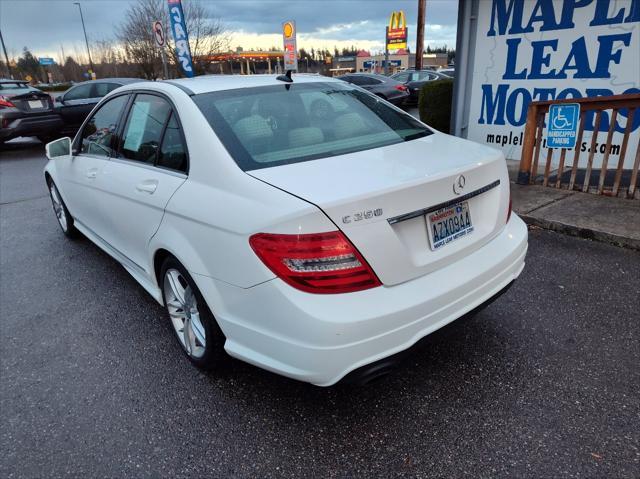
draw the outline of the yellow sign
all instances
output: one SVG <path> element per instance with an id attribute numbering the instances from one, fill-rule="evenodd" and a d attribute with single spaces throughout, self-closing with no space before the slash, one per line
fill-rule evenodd
<path id="1" fill-rule="evenodd" d="M 389 20 L 389 24 L 387 28 L 386 45 L 387 50 L 407 49 L 407 42 L 408 30 L 406 24 L 406 19 L 404 11 L 392 12 Z"/>
<path id="2" fill-rule="evenodd" d="M 406 29 L 406 20 L 405 16 L 404 11 L 400 11 L 396 12 L 392 12 L 389 22 L 389 30 Z"/>
<path id="3" fill-rule="evenodd" d="M 295 29 L 292 22 L 285 22 L 283 25 L 283 34 L 286 39 L 292 38 L 295 32 Z"/>

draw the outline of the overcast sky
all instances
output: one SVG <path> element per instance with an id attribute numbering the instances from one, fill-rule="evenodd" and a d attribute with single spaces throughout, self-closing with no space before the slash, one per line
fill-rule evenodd
<path id="1" fill-rule="evenodd" d="M 378 50 L 383 48 L 384 30 L 392 10 L 405 10 L 408 22 L 410 49 L 415 50 L 415 27 L 418 0 L 200 0 L 214 16 L 220 17 L 230 34 L 232 47 L 241 46 L 245 49 L 260 47 L 280 46 L 282 41 L 280 26 L 283 20 L 293 19 L 297 22 L 299 47 L 319 47 L 331 49 L 355 44 L 359 48 Z M 71 0 L 0 0 L 0 26 L 10 57 L 18 56 L 26 45 L 38 56 L 49 56 L 60 58 L 62 46 L 66 55 L 82 53 L 84 46 L 82 30 L 78 9 Z M 89 41 L 113 38 L 114 31 L 129 5 L 137 0 L 81 0 Z M 427 0 L 425 43 L 437 46 L 444 44 L 454 48 L 458 0 Z"/>

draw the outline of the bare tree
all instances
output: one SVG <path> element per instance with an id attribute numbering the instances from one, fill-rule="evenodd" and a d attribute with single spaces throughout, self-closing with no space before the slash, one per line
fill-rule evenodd
<path id="1" fill-rule="evenodd" d="M 121 44 L 128 60 L 139 65 L 143 75 L 149 79 L 156 79 L 162 74 L 160 51 L 156 46 L 153 39 L 152 24 L 155 20 L 160 20 L 168 31 L 169 19 L 164 0 L 139 0 L 126 11 L 124 21 L 117 33 L 117 37 Z M 228 44 L 223 26 L 219 19 L 213 18 L 202 4 L 193 0 L 184 4 L 184 11 L 190 43 L 190 48 L 197 74 L 201 73 L 206 67 L 206 57 L 227 48 Z M 170 34 L 166 34 L 169 61 L 174 65 L 174 71 L 180 71 L 175 67 L 178 63 L 174 51 L 174 41 Z"/>
<path id="2" fill-rule="evenodd" d="M 184 5 L 185 11 L 184 11 L 190 43 L 190 48 L 196 73 L 204 73 L 208 64 L 207 57 L 216 53 L 229 50 L 230 38 L 226 31 L 224 26 L 219 18 L 214 18 L 203 4 L 191 1 Z M 174 57 L 174 62 L 177 63 L 177 59 L 175 55 L 172 42 L 172 53 Z"/>
<path id="3" fill-rule="evenodd" d="M 66 81 L 79 81 L 87 78 L 83 78 L 83 68 L 75 61 L 73 57 L 68 56 L 64 63 L 61 67 L 63 76 Z"/>
<path id="4" fill-rule="evenodd" d="M 92 50 L 92 55 L 94 59 L 98 77 L 102 78 L 109 77 L 117 77 L 119 73 L 118 69 L 119 55 L 112 40 L 106 39 L 95 41 Z"/>

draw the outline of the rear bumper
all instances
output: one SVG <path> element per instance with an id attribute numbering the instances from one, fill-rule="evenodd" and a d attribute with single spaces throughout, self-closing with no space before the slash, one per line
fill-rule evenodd
<path id="1" fill-rule="evenodd" d="M 361 367 L 348 373 L 340 382 L 344 384 L 364 385 L 373 381 L 378 378 L 383 376 L 394 370 L 398 365 L 413 352 L 426 337 L 424 337 L 409 348 L 400 352 Z M 461 317 L 472 316 L 488 306 L 509 290 L 516 280 L 514 280 L 483 303 Z"/>
<path id="2" fill-rule="evenodd" d="M 336 295 L 314 295 L 295 290 L 280 280 L 275 279 L 247 289 L 238 288 L 208 277 L 193 275 L 227 338 L 225 348 L 230 355 L 273 372 L 321 386 L 328 386 L 336 383 L 352 371 L 408 349 L 422 338 L 485 303 L 511 283 L 522 271 L 527 248 L 527 228 L 520 218 L 513 214 L 510 222 L 496 238 L 462 260 L 425 276 L 391 287 L 381 287 L 355 293 Z"/>
<path id="3" fill-rule="evenodd" d="M 399 95 L 395 97 L 388 99 L 388 101 L 397 106 L 399 106 L 403 105 L 410 95 L 406 94 L 402 94 L 404 95 Z"/>
<path id="4" fill-rule="evenodd" d="M 22 136 L 34 136 L 48 134 L 57 134 L 63 126 L 63 122 L 59 115 L 53 114 L 44 115 L 22 116 L 5 114 L 0 116 L 0 133 L 0 140 L 7 140 Z"/>
<path id="5" fill-rule="evenodd" d="M 420 89 L 418 88 L 410 88 L 409 91 L 409 95 L 407 98 L 406 103 L 409 104 L 414 105 L 418 103 L 419 99 L 419 93 Z"/>

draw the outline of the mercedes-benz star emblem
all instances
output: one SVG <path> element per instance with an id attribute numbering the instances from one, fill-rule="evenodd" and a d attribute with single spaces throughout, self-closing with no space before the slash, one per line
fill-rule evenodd
<path id="1" fill-rule="evenodd" d="M 464 189 L 466 181 L 465 177 L 463 175 L 459 175 L 456 179 L 453 185 L 453 190 L 456 195 L 460 195 Z"/>

